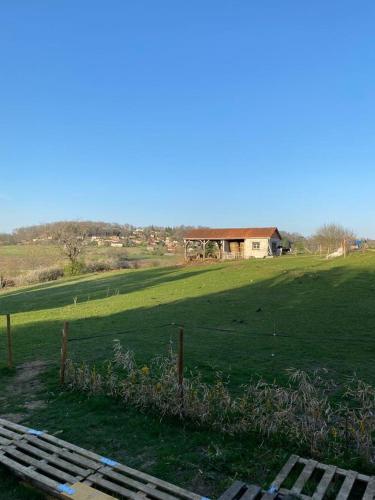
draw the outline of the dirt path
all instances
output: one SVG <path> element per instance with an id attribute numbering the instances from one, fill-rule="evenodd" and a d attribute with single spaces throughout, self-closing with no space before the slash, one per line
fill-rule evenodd
<path id="1" fill-rule="evenodd" d="M 48 363 L 39 360 L 25 363 L 17 366 L 16 374 L 8 380 L 5 388 L 0 397 L 0 417 L 7 419 L 16 423 L 25 419 L 33 410 L 41 408 L 45 406 L 45 402 L 40 399 L 40 395 L 43 390 L 43 386 L 40 375 L 47 369 Z"/>

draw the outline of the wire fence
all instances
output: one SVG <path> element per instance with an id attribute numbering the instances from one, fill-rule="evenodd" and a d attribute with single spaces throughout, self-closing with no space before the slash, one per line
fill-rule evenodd
<path id="1" fill-rule="evenodd" d="M 226 334 L 236 338 L 245 337 L 249 339 L 265 340 L 266 341 L 263 347 L 269 347 L 272 351 L 277 351 L 277 346 L 274 341 L 297 341 L 307 345 L 316 344 L 322 347 L 331 347 L 332 342 L 338 342 L 343 347 L 348 349 L 352 346 L 356 346 L 361 345 L 369 347 L 370 335 L 368 339 L 345 336 L 345 331 L 342 336 L 318 335 L 291 333 L 280 331 L 275 322 L 273 331 L 258 331 L 246 329 L 226 328 L 205 324 L 198 324 L 191 322 L 185 322 L 182 324 L 178 322 L 170 322 L 158 324 L 154 324 L 147 322 L 147 330 L 158 331 L 174 328 L 176 333 L 182 329 L 188 334 L 188 338 L 192 334 L 197 330 L 209 332 L 217 332 Z M 144 334 L 144 331 L 140 327 L 123 330 L 107 331 L 90 335 L 69 336 L 69 322 L 64 322 L 62 338 L 60 343 L 56 338 L 56 343 L 60 345 L 61 356 L 60 365 L 64 365 L 68 356 L 68 345 L 84 343 L 99 339 L 113 340 L 118 337 L 125 335 L 134 335 L 133 340 L 137 334 Z M 6 321 L 6 361 L 7 365 L 10 369 L 14 367 L 14 362 L 13 355 L 14 349 L 13 340 L 14 336 L 12 331 L 11 320 L 11 315 L 5 315 Z M 95 358 L 89 360 L 87 355 L 84 356 L 85 361 L 95 361 L 99 358 L 108 354 L 108 344 L 102 344 L 96 348 L 101 351 L 101 354 L 95 353 Z M 52 341 L 46 342 L 33 343 L 33 348 L 40 347 L 50 348 L 52 345 Z M 55 359 L 58 359 L 58 353 L 55 353 Z M 193 335 L 194 341 L 198 340 Z M 254 347 L 250 343 L 249 348 Z M 270 355 L 275 356 L 274 352 Z"/>
<path id="2" fill-rule="evenodd" d="M 157 329 L 169 327 L 182 327 L 191 331 L 194 330 L 201 330 L 235 334 L 250 337 L 254 336 L 267 338 L 267 337 L 292 339 L 296 339 L 308 342 L 317 342 L 339 341 L 348 344 L 356 345 L 360 343 L 368 344 L 368 340 L 359 339 L 354 337 L 348 338 L 328 335 L 330 336 L 327 337 L 296 334 L 294 333 L 290 334 L 277 331 L 276 329 L 272 332 L 264 332 L 244 330 L 240 330 L 229 328 L 224 328 L 207 325 L 199 325 L 186 322 L 183 323 L 171 322 L 159 325 L 151 324 L 147 325 L 149 329 Z M 142 333 L 138 327 L 134 329 L 104 333 L 87 336 L 69 338 L 67 342 L 84 341 L 94 339 L 111 337 L 134 333 Z"/>

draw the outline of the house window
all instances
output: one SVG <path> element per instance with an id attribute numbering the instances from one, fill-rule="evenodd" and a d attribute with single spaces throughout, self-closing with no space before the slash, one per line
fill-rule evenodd
<path id="1" fill-rule="evenodd" d="M 255 250 L 259 250 L 260 248 L 260 242 L 252 242 L 252 249 Z"/>

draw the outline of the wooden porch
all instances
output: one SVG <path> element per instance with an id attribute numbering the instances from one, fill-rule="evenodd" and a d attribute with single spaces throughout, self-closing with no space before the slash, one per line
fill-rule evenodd
<path id="1" fill-rule="evenodd" d="M 197 240 L 193 239 L 184 239 L 184 254 L 185 260 L 204 260 L 208 258 L 216 258 L 222 260 L 235 260 L 244 259 L 244 240 L 230 240 L 208 239 Z M 210 243 L 216 246 L 215 252 L 207 251 L 207 247 Z"/>

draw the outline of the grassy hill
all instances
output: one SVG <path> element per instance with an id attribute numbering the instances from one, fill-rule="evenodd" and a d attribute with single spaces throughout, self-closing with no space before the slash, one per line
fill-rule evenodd
<path id="1" fill-rule="evenodd" d="M 25 391 L 11 391 L 17 373 L 9 373 L 4 367 L 0 372 L 0 387 L 8 396 L 2 400 L 3 413 L 21 413 L 28 424 L 54 431 L 64 430 L 63 437 L 121 460 L 209 496 L 218 491 L 238 475 L 244 480 L 267 483 L 291 451 L 284 443 L 266 443 L 256 436 L 247 436 L 242 440 L 189 428 L 173 421 L 162 421 L 151 415 L 142 415 L 105 398 L 94 398 L 60 391 L 57 381 L 57 369 L 62 321 L 70 321 L 70 337 L 87 337 L 85 341 L 69 343 L 70 355 L 77 360 L 103 360 L 110 357 L 113 339 L 118 338 L 128 347 L 134 349 L 137 359 L 145 363 L 156 354 L 165 353 L 169 342 L 177 340 L 177 326 L 161 326 L 178 322 L 185 325 L 187 368 L 197 367 L 208 381 L 218 370 L 228 375 L 233 390 L 257 373 L 270 380 L 284 381 L 285 369 L 292 367 L 308 369 L 319 367 L 328 368 L 335 379 L 340 381 L 354 372 L 372 384 L 375 378 L 373 327 L 375 323 L 375 253 L 368 252 L 330 261 L 317 257 L 284 257 L 279 259 L 242 261 L 182 267 L 133 270 L 92 275 L 0 293 L 0 314 L 12 313 L 15 359 L 18 366 L 27 363 L 49 363 L 39 376 L 41 386 L 36 384 L 38 406 L 25 407 Z M 0 368 L 5 365 L 5 335 L 0 338 Z M 1 498 L 22 498 L 22 491 L 16 486 L 14 496 Z M 106 337 L 89 338 L 100 334 Z"/>

